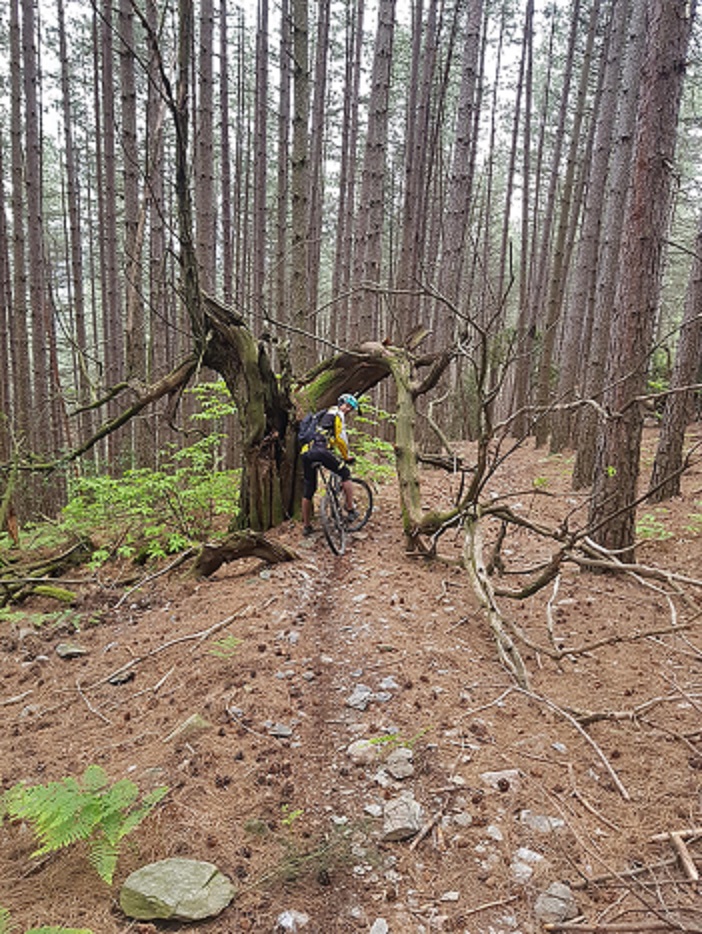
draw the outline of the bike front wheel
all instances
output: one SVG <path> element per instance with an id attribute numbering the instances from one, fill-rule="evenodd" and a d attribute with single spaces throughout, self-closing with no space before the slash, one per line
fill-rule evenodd
<path id="1" fill-rule="evenodd" d="M 351 481 L 353 485 L 353 494 L 354 508 L 358 514 L 357 518 L 351 521 L 347 521 L 346 526 L 347 530 L 352 532 L 357 531 L 364 527 L 368 521 L 373 511 L 373 494 L 370 485 L 364 480 L 353 477 Z"/>
<path id="2" fill-rule="evenodd" d="M 322 498 L 320 504 L 320 519 L 323 531 L 328 544 L 333 553 L 337 555 L 344 555 L 346 543 L 346 530 L 339 505 L 334 496 L 327 493 Z"/>

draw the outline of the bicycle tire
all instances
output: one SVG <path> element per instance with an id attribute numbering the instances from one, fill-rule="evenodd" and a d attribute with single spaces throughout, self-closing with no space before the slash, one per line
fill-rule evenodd
<path id="1" fill-rule="evenodd" d="M 353 532 L 362 529 L 367 523 L 373 511 L 373 494 L 370 485 L 363 479 L 352 477 L 354 506 L 358 513 L 358 518 L 352 521 L 347 521 L 346 527 L 348 531 Z"/>
<path id="2" fill-rule="evenodd" d="M 325 537 L 332 552 L 336 555 L 343 555 L 346 547 L 346 529 L 341 515 L 341 511 L 338 502 L 333 494 L 328 492 L 323 495 L 320 504 L 320 520 Z"/>

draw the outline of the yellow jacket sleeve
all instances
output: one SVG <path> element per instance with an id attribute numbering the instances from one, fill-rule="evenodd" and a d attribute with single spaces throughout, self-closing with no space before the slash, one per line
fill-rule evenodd
<path id="1" fill-rule="evenodd" d="M 343 460 L 347 460 L 349 456 L 349 449 L 343 420 L 341 416 L 337 414 L 334 421 L 334 430 L 331 439 L 331 446 L 336 449 L 339 455 Z"/>

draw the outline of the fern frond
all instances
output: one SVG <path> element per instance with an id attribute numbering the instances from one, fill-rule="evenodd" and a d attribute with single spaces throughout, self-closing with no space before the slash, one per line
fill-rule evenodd
<path id="1" fill-rule="evenodd" d="M 102 767 L 95 765 L 91 765 L 86 768 L 81 780 L 81 784 L 86 792 L 96 793 L 107 787 L 109 783 L 108 777 L 105 771 Z"/>
<path id="2" fill-rule="evenodd" d="M 166 786 L 161 786 L 145 796 L 140 807 L 127 815 L 119 829 L 119 840 L 133 831 L 148 815 L 161 800 L 168 794 L 169 788 Z"/>
<path id="3" fill-rule="evenodd" d="M 167 787 L 161 787 L 145 796 L 137 807 L 140 792 L 138 786 L 127 779 L 119 780 L 111 788 L 106 774 L 100 766 L 89 766 L 79 781 L 70 776 L 46 785 L 29 786 L 22 782 L 14 786 L 2 796 L 5 811 L 13 819 L 25 820 L 31 823 L 39 846 L 32 856 L 40 856 L 60 849 L 82 840 L 89 840 L 91 849 L 90 860 L 105 882 L 111 883 L 118 857 L 119 841 L 136 828 L 168 791 Z"/>
<path id="4" fill-rule="evenodd" d="M 48 926 L 50 927 L 33 928 L 25 933 L 27 934 L 95 934 L 91 929 L 80 929 Z"/>
<path id="5" fill-rule="evenodd" d="M 11 934 L 11 927 L 10 914 L 9 910 L 5 908 L 0 906 L 0 934 Z"/>
<path id="6" fill-rule="evenodd" d="M 118 860 L 119 852 L 118 846 L 102 836 L 93 840 L 90 844 L 89 861 L 100 877 L 104 881 L 109 885 L 111 885 Z"/>

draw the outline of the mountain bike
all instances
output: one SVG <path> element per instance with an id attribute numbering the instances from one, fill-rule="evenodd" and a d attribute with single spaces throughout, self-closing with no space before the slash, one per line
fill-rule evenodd
<path id="1" fill-rule="evenodd" d="M 337 555 L 344 555 L 348 534 L 359 530 L 365 526 L 371 515 L 373 508 L 373 493 L 368 483 L 360 478 L 352 477 L 354 506 L 357 513 L 356 519 L 349 519 L 346 513 L 344 496 L 338 475 L 320 465 L 316 465 L 325 488 L 320 504 L 320 521 L 328 544 L 332 552 Z"/>

